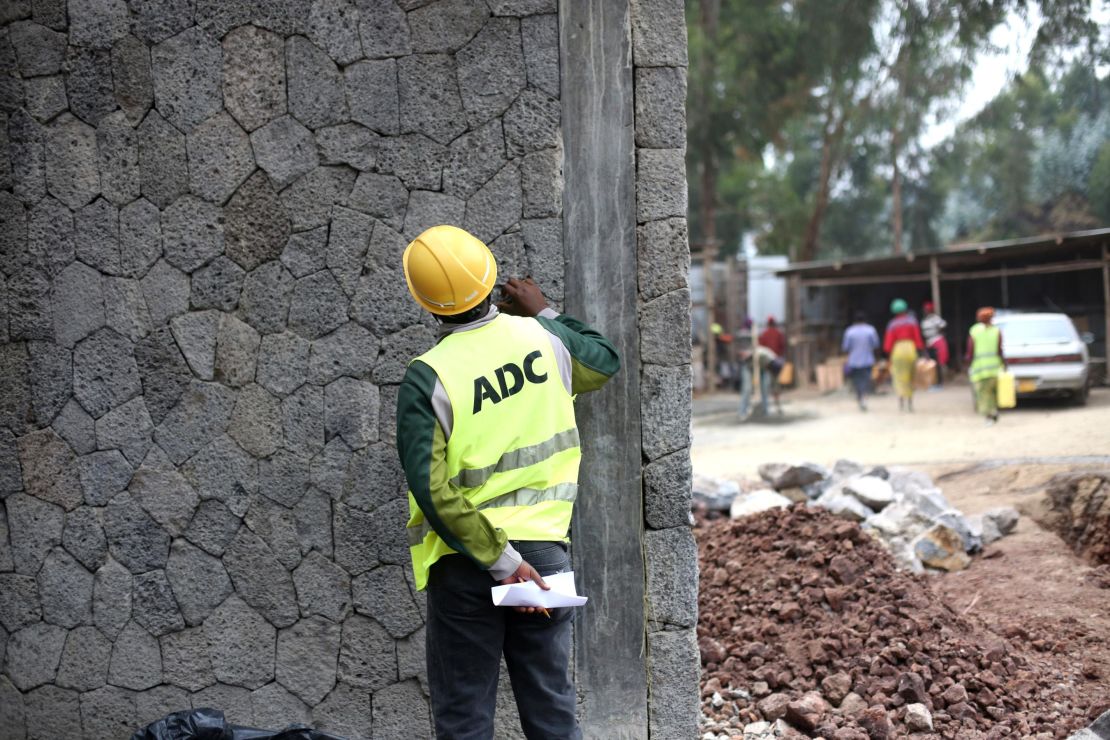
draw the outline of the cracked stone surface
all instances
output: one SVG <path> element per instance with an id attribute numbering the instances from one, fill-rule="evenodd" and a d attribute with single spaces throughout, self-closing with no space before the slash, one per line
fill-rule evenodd
<path id="1" fill-rule="evenodd" d="M 79 342 L 73 353 L 74 394 L 79 403 L 95 418 L 99 417 L 142 392 L 141 383 L 131 344 L 128 340 L 110 329 L 101 329 Z"/>
<path id="2" fill-rule="evenodd" d="M 518 19 L 505 17 L 491 18 L 474 37 L 456 55 L 461 96 L 471 126 L 501 116 L 525 86 L 527 75 Z"/>
<path id="3" fill-rule="evenodd" d="M 325 430 L 327 437 L 340 436 L 353 449 L 359 449 L 377 440 L 379 403 L 378 387 L 371 383 L 347 377 L 340 377 L 325 388 Z"/>
<path id="4" fill-rule="evenodd" d="M 94 626 L 83 626 L 70 631 L 66 639 L 61 657 L 56 683 L 59 687 L 81 691 L 89 691 L 103 686 L 106 680 L 112 649 L 112 642 Z"/>
<path id="5" fill-rule="evenodd" d="M 393 59 L 360 61 L 345 68 L 344 77 L 347 99 L 351 119 L 380 134 L 393 135 L 401 132 L 400 105 L 397 62 Z"/>
<path id="6" fill-rule="evenodd" d="M 348 123 L 316 129 L 315 135 L 320 162 L 327 165 L 346 164 L 361 171 L 370 170 L 376 166 L 378 145 L 380 138 L 375 132 L 356 123 Z"/>
<path id="7" fill-rule="evenodd" d="M 318 616 L 313 616 L 302 620 L 280 632 L 277 639 L 276 680 L 309 705 L 315 705 L 324 699 L 336 683 L 336 668 L 340 647 L 341 629 L 338 624 Z"/>
<path id="8" fill-rule="evenodd" d="M 369 374 L 376 364 L 379 352 L 379 341 L 373 334 L 355 322 L 346 322 L 331 333 L 312 342 L 308 360 L 308 379 L 313 383 L 326 384 L 342 376 L 361 378 Z"/>
<path id="9" fill-rule="evenodd" d="M 0 577 L 0 584 L 3 588 L 0 592 L 0 623 L 7 632 L 14 632 L 39 622 L 43 616 L 35 578 L 29 575 L 22 575 L 11 573 L 2 573 Z M 349 593 L 346 601 L 349 603 Z"/>
<path id="10" fill-rule="evenodd" d="M 200 625 L 233 591 L 231 581 L 221 561 L 184 540 L 179 539 L 173 542 L 165 572 L 174 597 L 186 624 L 193 626 Z"/>
<path id="11" fill-rule="evenodd" d="M 310 483 L 311 475 L 310 460 L 295 453 L 285 450 L 281 450 L 265 461 L 259 463 L 260 485 L 260 492 L 277 503 L 287 507 L 295 506 L 306 492 Z"/>
<path id="12" fill-rule="evenodd" d="M 281 198 L 292 220 L 295 232 L 327 225 L 332 206 L 343 201 L 350 193 L 356 177 L 356 171 L 346 167 L 328 167 L 320 166 L 306 174 L 281 192 Z"/>
<path id="13" fill-rule="evenodd" d="M 190 195 L 184 195 L 173 202 L 163 211 L 161 223 L 166 261 L 185 272 L 192 272 L 224 251 L 224 230 L 220 207 Z"/>
<path id="14" fill-rule="evenodd" d="M 46 558 L 37 577 L 39 593 L 42 603 L 43 617 L 46 622 L 69 628 L 92 623 L 93 575 L 64 549 L 56 547 Z"/>
<path id="15" fill-rule="evenodd" d="M 135 690 L 148 689 L 162 682 L 162 661 L 158 641 L 134 621 L 129 621 L 115 640 L 109 666 L 109 682 L 114 685 Z"/>
<path id="16" fill-rule="evenodd" d="M 202 501 L 194 515 L 185 533 L 187 539 L 209 553 L 218 557 L 222 556 L 228 544 L 234 537 L 241 523 L 241 519 L 234 514 L 220 501 L 214 499 Z"/>
<path id="17" fill-rule="evenodd" d="M 206 119 L 220 111 L 222 98 L 221 90 L 222 51 L 218 41 L 199 27 L 191 27 L 151 48 L 151 59 L 156 105 L 176 127 L 186 133 Z"/>
<path id="18" fill-rule="evenodd" d="M 324 404 L 324 391 L 318 386 L 305 384 L 282 401 L 282 410 L 284 445 L 286 449 L 308 459 L 323 449 L 325 443 Z"/>
<path id="19" fill-rule="evenodd" d="M 336 206 L 333 211 L 326 252 L 326 264 L 344 292 L 349 297 L 356 288 L 358 279 L 361 274 L 367 248 L 374 224 L 373 219 L 359 212 Z M 339 324 L 329 326 L 322 331 L 311 321 L 311 317 L 307 317 L 306 328 L 310 331 L 316 330 L 318 335 L 334 328 Z"/>
<path id="20" fill-rule="evenodd" d="M 126 488 L 132 476 L 133 468 L 119 450 L 110 449 L 83 455 L 78 460 L 78 470 L 86 504 L 93 506 L 103 506 L 117 494 Z"/>
<path id="21" fill-rule="evenodd" d="M 227 429 L 236 401 L 235 391 L 218 384 L 193 381 L 184 391 L 179 401 L 155 430 L 155 441 L 166 453 L 173 462 L 178 464 L 186 460 Z"/>
<path id="22" fill-rule="evenodd" d="M 120 406 L 95 421 L 95 428 L 98 449 L 103 450 L 119 449 L 131 465 L 138 465 L 144 459 L 152 444 L 153 424 L 143 399 L 138 397 Z"/>
<path id="23" fill-rule="evenodd" d="M 128 35 L 116 42 L 111 51 L 111 68 L 116 100 L 132 125 L 140 123 L 154 102 L 154 91 L 149 52 L 146 45 L 139 39 L 134 36 Z"/>
<path id="24" fill-rule="evenodd" d="M 215 358 L 217 337 L 221 316 L 220 312 L 213 310 L 187 313 L 170 320 L 170 328 L 175 340 L 191 370 L 203 380 L 212 380 L 214 376 Z"/>
<path id="25" fill-rule="evenodd" d="M 133 583 L 133 618 L 153 636 L 158 637 L 183 629 L 185 624 L 174 593 L 171 587 L 165 570 L 154 570 L 135 576 Z"/>
<path id="26" fill-rule="evenodd" d="M 72 555 L 87 569 L 94 572 L 106 562 L 108 553 L 107 541 L 100 520 L 99 512 L 92 507 L 82 506 L 67 514 L 62 541 L 64 548 Z"/>
<path id="27" fill-rule="evenodd" d="M 352 606 L 351 587 L 351 580 L 344 570 L 318 552 L 310 552 L 293 573 L 293 579 L 302 616 L 319 615 L 336 622 L 340 622 L 350 614 Z"/>
<path id="28" fill-rule="evenodd" d="M 62 117 L 52 124 L 47 132 L 46 161 L 46 182 L 51 194 L 71 209 L 77 209 L 92 201 L 100 191 L 100 182 L 95 129 L 76 118 Z"/>
<path id="29" fill-rule="evenodd" d="M 209 645 L 211 664 L 218 681 L 250 689 L 259 688 L 274 679 L 276 632 L 273 626 L 237 596 L 233 595 L 223 602 L 204 622 L 203 629 Z"/>
<path id="30" fill-rule="evenodd" d="M 29 342 L 28 347 L 30 358 L 29 376 L 31 384 L 32 406 L 37 423 L 49 424 L 67 402 L 72 394 L 72 355 L 69 350 L 50 343 L 40 342 Z"/>
<path id="31" fill-rule="evenodd" d="M 232 311 L 237 307 L 246 272 L 228 256 L 220 255 L 192 274 L 190 283 L 191 287 L 189 302 L 193 309 L 218 309 L 222 311 Z M 230 254 L 230 240 L 228 246 Z"/>
<path id="32" fill-rule="evenodd" d="M 202 499 L 215 499 L 226 504 L 257 490 L 257 463 L 251 455 L 228 436 L 220 435 L 193 455 L 181 468 L 186 478 L 198 492 Z"/>
<path id="33" fill-rule="evenodd" d="M 223 561 L 235 587 L 236 593 L 278 627 L 290 626 L 298 617 L 295 592 L 290 575 L 263 540 L 246 528 L 241 528 L 226 550 Z"/>
<path id="34" fill-rule="evenodd" d="M 286 82 L 284 56 L 284 42 L 281 36 L 252 25 L 243 25 L 229 33 L 223 40 L 223 94 L 227 109 L 247 131 L 253 131 L 286 112 Z"/>
<path id="35" fill-rule="evenodd" d="M 311 131 L 290 115 L 285 115 L 269 123 L 251 134 L 250 141 L 258 166 L 262 168 L 273 182 L 275 187 L 280 190 L 304 174 L 315 168 L 319 163 L 315 140 Z"/>
<path id="36" fill-rule="evenodd" d="M 71 46 L 68 51 L 66 66 L 68 73 L 66 77 L 66 91 L 70 108 L 77 117 L 94 126 L 105 116 L 115 110 L 116 104 L 113 94 L 113 85 L 111 75 L 111 55 L 109 49 L 96 49 L 84 47 Z"/>
<path id="37" fill-rule="evenodd" d="M 105 312 L 108 326 L 133 342 L 137 342 L 149 333 L 153 327 L 143 291 L 139 281 L 127 278 L 109 277 L 104 280 L 104 290 Z"/>
<path id="38" fill-rule="evenodd" d="M 188 192 L 189 179 L 185 136 L 156 110 L 146 116 L 138 128 L 138 138 L 141 191 L 144 197 L 160 208 L 166 208 L 180 196 Z"/>
<path id="39" fill-rule="evenodd" d="M 217 334 L 214 367 L 215 379 L 233 387 L 241 387 L 255 380 L 257 358 L 261 337 L 252 327 L 229 314 L 222 314 L 220 318 Z"/>
<path id="40" fill-rule="evenodd" d="M 110 558 L 95 574 L 93 604 L 94 622 L 98 629 L 108 637 L 114 639 L 121 631 L 131 618 L 131 605 L 133 578 L 130 572 L 119 563 Z"/>
<path id="41" fill-rule="evenodd" d="M 321 271 L 296 281 L 293 290 L 289 312 L 289 327 L 308 339 L 315 339 L 328 333 L 347 322 L 347 296 L 332 271 Z M 347 258 L 347 275 L 352 291 L 358 286 L 358 274 L 362 269 L 361 258 L 355 249 L 354 259 Z M 336 240 L 353 237 L 336 236 L 337 232 L 333 231 L 333 240 L 329 241 L 328 256 L 336 261 L 340 259 L 338 246 L 333 250 Z"/>
<path id="42" fill-rule="evenodd" d="M 356 688 L 376 692 L 397 681 L 397 666 L 394 640 L 383 627 L 371 619 L 356 614 L 343 622 L 337 673 L 340 680 Z"/>
<path id="43" fill-rule="evenodd" d="M 324 51 L 305 38 L 295 36 L 286 42 L 285 53 L 289 112 L 305 125 L 313 129 L 345 122 L 348 118 L 342 75 L 335 64 Z"/>
<path id="44" fill-rule="evenodd" d="M 79 698 L 78 692 L 58 688 L 54 686 L 43 686 L 30 692 L 24 697 L 26 721 L 28 726 L 38 728 L 41 737 L 79 737 L 82 732 Z"/>
<path id="45" fill-rule="evenodd" d="M 305 339 L 291 332 L 283 332 L 279 334 L 268 334 L 262 340 L 260 349 L 257 376 L 258 383 L 270 392 L 280 396 L 287 395 L 301 386 L 306 381 L 310 347 L 310 343 Z M 293 301 L 296 302 L 296 292 Z"/>
<path id="46" fill-rule="evenodd" d="M 251 272 L 245 278 L 242 292 L 240 296 L 239 315 L 263 335 L 282 331 L 286 326 L 294 280 L 291 273 L 277 260 L 265 263 Z"/>
<path id="47" fill-rule="evenodd" d="M 181 473 L 170 464 L 154 459 L 160 451 L 155 447 L 142 466 L 135 472 L 127 489 L 154 520 L 173 536 L 179 536 L 185 529 L 198 502 L 198 496 Z"/>
<path id="48" fill-rule="evenodd" d="M 104 197 L 116 206 L 123 206 L 139 197 L 141 184 L 138 155 L 137 136 L 123 111 L 117 111 L 101 120 L 97 130 L 97 137 L 102 193 Z"/>
<path id="49" fill-rule="evenodd" d="M 171 537 L 142 507 L 133 497 L 121 495 L 112 500 L 104 510 L 104 527 L 112 557 L 133 573 L 140 573 L 165 566 Z"/>
<path id="50" fill-rule="evenodd" d="M 352 584 L 352 591 L 355 610 L 373 618 L 380 624 L 395 638 L 403 638 L 425 624 L 421 612 L 412 598 L 402 567 L 398 566 L 383 565 L 355 578 Z"/>
<path id="51" fill-rule="evenodd" d="M 254 171 L 255 165 L 250 139 L 229 114 L 220 112 L 196 126 L 186 137 L 186 146 L 189 165 L 191 191 L 216 204 L 223 204 L 247 177 Z"/>
<path id="52" fill-rule="evenodd" d="M 144 389 L 144 397 L 147 408 L 153 422 L 159 425 L 184 393 L 191 379 L 189 368 L 175 342 L 169 327 L 162 326 L 136 344 L 134 353 Z M 150 286 L 155 288 L 159 281 L 153 281 Z M 160 263 L 169 270 L 174 270 L 163 263 Z M 183 276 L 187 289 L 188 279 Z M 144 294 L 147 286 L 144 280 Z"/>
<path id="53" fill-rule="evenodd" d="M 119 244 L 119 232 L 118 209 L 103 197 L 77 211 L 75 219 L 75 250 L 78 258 L 95 269 L 110 275 L 119 274 L 121 268 Z"/>
<path id="54" fill-rule="evenodd" d="M 451 57 L 445 54 L 418 54 L 400 58 L 397 63 L 400 109 L 403 133 L 420 133 L 444 145 L 466 130 L 465 115 Z"/>
<path id="55" fill-rule="evenodd" d="M 216 680 L 210 659 L 208 643 L 203 628 L 198 627 L 180 631 L 163 636 L 159 642 L 163 659 L 163 677 L 166 682 L 190 691 L 198 691 L 214 684 Z"/>
<path id="56" fill-rule="evenodd" d="M 28 575 L 33 575 L 38 572 L 48 553 L 62 541 L 65 511 L 61 507 L 21 493 L 15 493 L 5 500 L 13 556 L 17 572 Z"/>
<path id="57" fill-rule="evenodd" d="M 64 646 L 66 635 L 65 629 L 44 622 L 40 622 L 15 632 L 10 636 L 7 647 L 5 665 L 5 672 L 17 688 L 24 692 L 54 680 Z"/>

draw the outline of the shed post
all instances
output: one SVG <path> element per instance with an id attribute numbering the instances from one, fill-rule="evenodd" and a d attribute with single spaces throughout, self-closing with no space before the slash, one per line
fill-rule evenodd
<path id="1" fill-rule="evenodd" d="M 936 256 L 930 256 L 930 263 L 931 298 L 934 305 L 934 309 L 938 315 L 943 315 L 941 299 L 938 262 Z"/>

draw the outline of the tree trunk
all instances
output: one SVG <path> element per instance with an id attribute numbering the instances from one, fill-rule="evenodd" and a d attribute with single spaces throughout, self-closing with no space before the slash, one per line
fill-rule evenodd
<path id="1" fill-rule="evenodd" d="M 900 150 L 899 129 L 895 126 L 892 130 L 892 163 L 893 167 L 892 186 L 892 204 L 893 250 L 894 254 L 899 255 L 903 253 L 903 220 L 902 179 L 898 161 Z"/>
<path id="2" fill-rule="evenodd" d="M 813 209 L 805 231 L 802 245 L 797 257 L 797 262 L 811 262 L 816 256 L 820 229 L 828 206 L 831 176 L 833 168 L 834 152 L 844 131 L 845 115 L 837 116 L 834 104 L 830 101 L 822 142 L 822 151 L 818 185 Z"/>

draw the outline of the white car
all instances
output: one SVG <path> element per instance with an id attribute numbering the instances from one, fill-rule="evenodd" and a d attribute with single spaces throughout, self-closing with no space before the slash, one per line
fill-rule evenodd
<path id="1" fill-rule="evenodd" d="M 1089 354 L 1085 337 L 1080 336 L 1070 318 L 1064 313 L 1014 313 L 996 317 L 995 324 L 1001 329 L 1003 353 L 1008 368 L 1014 376 L 1018 397 L 1047 396 L 1067 396 L 1081 404 L 1086 402 L 1089 391 Z"/>

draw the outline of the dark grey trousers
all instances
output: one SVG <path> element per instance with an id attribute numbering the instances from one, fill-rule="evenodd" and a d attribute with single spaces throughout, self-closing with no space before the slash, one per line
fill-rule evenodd
<path id="1" fill-rule="evenodd" d="M 427 588 L 427 665 L 436 733 L 439 740 L 487 740 L 493 737 L 496 693 L 502 653 L 506 661 L 524 733 L 529 740 L 576 740 L 582 737 L 575 717 L 576 695 L 568 670 L 571 645 L 572 609 L 552 609 L 550 618 L 541 614 L 523 614 L 506 607 L 493 607 L 490 588 L 498 584 L 463 555 L 449 555 L 439 560 L 430 570 Z M 513 542 L 515 549 L 544 576 L 570 570 L 569 554 L 563 543 L 541 542 Z"/>

